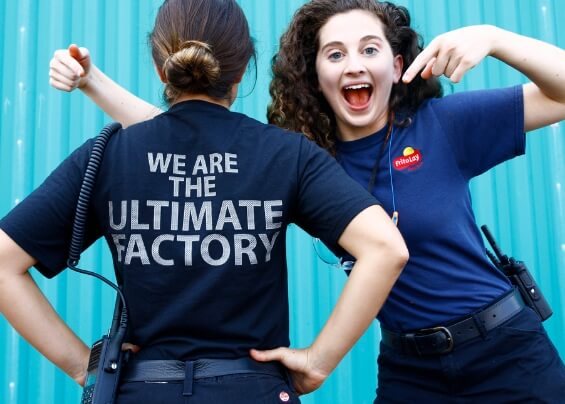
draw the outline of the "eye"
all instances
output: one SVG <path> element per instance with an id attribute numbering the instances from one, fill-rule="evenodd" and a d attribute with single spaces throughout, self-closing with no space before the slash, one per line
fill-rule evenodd
<path id="1" fill-rule="evenodd" d="M 328 55 L 328 59 L 332 61 L 337 61 L 343 58 L 344 54 L 340 51 L 333 51 Z"/>
<path id="2" fill-rule="evenodd" d="M 370 56 L 378 54 L 379 52 L 378 48 L 374 46 L 369 46 L 363 49 L 363 53 Z"/>

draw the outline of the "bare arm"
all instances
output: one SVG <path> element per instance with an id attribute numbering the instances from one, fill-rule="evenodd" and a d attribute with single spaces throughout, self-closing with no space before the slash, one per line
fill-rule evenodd
<path id="1" fill-rule="evenodd" d="M 89 349 L 68 327 L 56 313 L 36 284 L 28 271 L 31 266 L 35 264 L 35 260 L 23 250 L 5 233 L 0 229 L 0 311 L 14 328 L 31 344 L 41 353 L 81 385 L 84 384 L 89 355 Z"/>
<path id="2" fill-rule="evenodd" d="M 75 45 L 70 45 L 68 49 L 60 49 L 55 52 L 50 63 L 50 83 L 53 87 L 63 91 L 72 91 L 78 87 L 105 112 L 125 127 L 151 118 L 163 112 L 155 106 L 130 93 L 107 76 L 92 63 L 88 49 L 84 48 L 79 48 Z"/>
<path id="3" fill-rule="evenodd" d="M 408 258 L 408 253 L 402 237 L 386 213 L 378 205 L 363 210 L 347 227 L 339 240 L 339 244 L 357 259 L 352 272 L 330 317 L 315 341 L 309 348 L 302 350 L 282 348 L 268 351 L 252 351 L 252 355 L 255 359 L 264 361 L 279 360 L 289 368 L 296 388 L 299 393 L 307 393 L 318 388 L 366 330 L 379 312 Z"/>
<path id="4" fill-rule="evenodd" d="M 524 74 L 533 82 L 524 85 L 524 111 L 525 131 L 530 131 L 565 119 L 565 51 L 548 43 L 514 33 L 489 25 L 480 25 L 467 27 L 448 32 L 437 37 L 421 52 L 404 74 L 403 81 L 409 82 L 421 71 L 422 78 L 444 75 L 448 77 L 454 82 L 459 82 L 465 73 L 479 63 L 487 56 L 493 56 Z"/>
<path id="5" fill-rule="evenodd" d="M 533 82 L 524 85 L 524 107 L 525 131 L 531 131 L 565 119 L 565 51 L 547 43 L 496 28 L 498 33 L 492 55 L 521 72 Z"/>

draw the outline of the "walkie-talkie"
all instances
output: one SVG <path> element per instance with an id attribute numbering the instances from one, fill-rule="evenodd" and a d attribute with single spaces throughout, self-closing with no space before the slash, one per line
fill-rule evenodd
<path id="1" fill-rule="evenodd" d="M 509 279 L 514 286 L 517 287 L 525 303 L 536 312 L 543 322 L 554 313 L 540 290 L 533 277 L 523 262 L 517 260 L 502 253 L 487 226 L 483 225 L 481 229 L 494 252 L 493 255 L 487 248 L 486 252 L 489 258 L 497 268 L 503 272 Z"/>
<path id="2" fill-rule="evenodd" d="M 89 360 L 87 371 L 87 375 L 80 404 L 109 404 L 114 403 L 120 376 L 122 366 L 127 360 L 128 352 L 123 352 L 121 348 L 124 338 L 127 324 L 119 325 L 123 313 L 115 313 L 122 308 L 120 298 L 118 296 L 111 330 L 92 345 Z"/>
<path id="3" fill-rule="evenodd" d="M 125 298 L 119 287 L 98 273 L 78 268 L 83 242 L 90 198 L 93 191 L 98 170 L 102 161 L 105 147 L 111 135 L 121 128 L 121 124 L 113 123 L 104 127 L 95 141 L 84 176 L 79 195 L 74 220 L 67 265 L 71 270 L 98 278 L 116 290 L 117 295 L 111 328 L 107 334 L 92 345 L 87 370 L 87 376 L 81 399 L 81 404 L 114 404 L 122 366 L 127 359 L 127 353 L 122 351 L 121 347 L 126 335 L 128 318 Z"/>

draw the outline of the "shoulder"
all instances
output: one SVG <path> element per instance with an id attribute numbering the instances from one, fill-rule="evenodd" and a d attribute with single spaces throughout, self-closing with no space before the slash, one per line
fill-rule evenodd
<path id="1" fill-rule="evenodd" d="M 422 122 L 440 121 L 445 126 L 450 126 L 457 125 L 462 122 L 466 122 L 472 127 L 477 121 L 485 120 L 492 122 L 498 119 L 513 119 L 521 114 L 523 102 L 523 94 L 522 85 L 503 88 L 462 91 L 447 95 L 441 98 L 434 98 L 424 101 L 412 115 L 413 118 Z"/>
<path id="2" fill-rule="evenodd" d="M 78 170 L 81 174 L 86 168 L 86 166 L 91 155 L 98 136 L 98 134 L 86 140 L 66 157 L 60 164 L 57 169 L 50 174 L 60 171 L 69 170 Z"/>
<path id="3" fill-rule="evenodd" d="M 434 98 L 424 101 L 418 110 L 424 110 L 427 108 L 446 108 L 477 104 L 490 105 L 502 100 L 514 100 L 520 98 L 522 95 L 522 85 L 508 87 L 491 89 L 484 89 L 461 91 L 450 94 L 440 98 Z"/>
<path id="4" fill-rule="evenodd" d="M 114 133 L 112 137 L 119 137 L 130 136 L 133 134 L 137 135 L 141 133 L 153 131 L 165 122 L 166 118 L 162 116 L 165 114 L 162 114 L 148 120 L 136 123 L 124 128 L 123 127 Z"/>
<path id="5" fill-rule="evenodd" d="M 242 134 L 253 135 L 259 136 L 266 140 L 275 144 L 283 144 L 300 146 L 304 140 L 309 141 L 304 134 L 284 129 L 274 125 L 261 122 L 251 117 L 241 114 L 237 114 L 242 117 L 239 127 Z"/>
<path id="6" fill-rule="evenodd" d="M 264 157 L 271 156 L 278 160 L 286 161 L 289 164 L 297 164 L 303 168 L 312 161 L 324 161 L 329 160 L 333 164 L 337 164 L 327 151 L 319 146 L 313 141 L 307 138 L 305 134 L 284 129 L 271 124 L 266 124 L 249 117 L 245 117 L 239 126 L 238 134 L 243 139 L 252 140 L 249 143 L 253 145 L 253 149 Z"/>

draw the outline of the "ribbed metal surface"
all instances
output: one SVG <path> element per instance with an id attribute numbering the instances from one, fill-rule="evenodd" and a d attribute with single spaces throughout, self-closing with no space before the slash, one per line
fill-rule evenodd
<path id="1" fill-rule="evenodd" d="M 0 87 L 2 106 L 0 117 L 0 216 L 4 214 L 41 182 L 71 150 L 96 133 L 109 119 L 79 94 L 63 94 L 49 88 L 47 74 L 52 51 L 73 42 L 89 47 L 97 64 L 117 81 L 147 100 L 160 104 L 160 85 L 154 74 L 146 42 L 160 0 L 43 1 L 23 0 L 0 0 Z M 503 249 L 526 261 L 556 312 L 545 324 L 561 355 L 565 357 L 565 312 L 562 308 L 565 297 L 565 152 L 565 131 L 562 123 L 528 135 L 527 155 L 499 167 L 473 182 L 472 190 L 478 222 L 489 224 Z M 429 42 L 436 34 L 465 25 L 484 23 L 494 24 L 565 47 L 565 27 L 557 25 L 565 16 L 565 3 L 558 0 L 481 0 L 413 0 L 400 2 L 411 10 L 416 27 Z M 288 236 L 293 346 L 303 346 L 309 344 L 326 319 L 345 280 L 344 274 L 330 269 L 315 257 L 309 238 L 294 227 Z M 0 404 L 77 403 L 81 389 L 29 347 L 2 318 L 0 324 Z M 258 49 L 258 77 L 252 94 L 254 74 L 248 75 L 234 108 L 264 121 L 268 99 L 269 65 L 280 35 L 301 0 L 239 0 L 249 18 Z M 113 292 L 96 281 L 70 273 L 64 273 L 51 281 L 35 275 L 38 283 L 58 311 L 85 341 L 95 341 L 107 327 L 113 303 Z M 302 400 L 308 404 L 347 403 L 371 403 L 374 395 L 378 333 L 373 326 L 320 390 Z M 460 85 L 446 87 L 446 92 L 511 85 L 523 81 L 522 77 L 497 61 L 489 60 L 472 71 Z M 96 268 L 108 276 L 113 272 L 103 244 L 98 244 L 83 255 L 81 263 L 87 268 Z"/>

